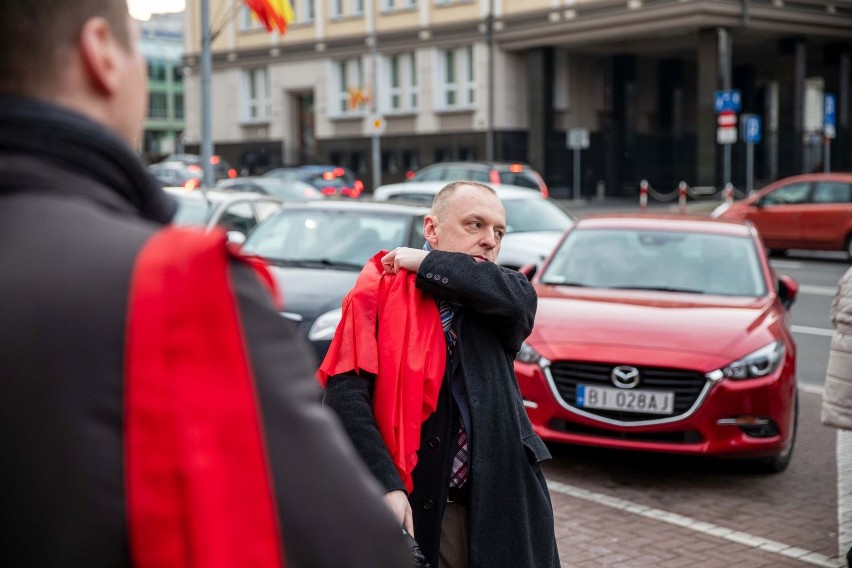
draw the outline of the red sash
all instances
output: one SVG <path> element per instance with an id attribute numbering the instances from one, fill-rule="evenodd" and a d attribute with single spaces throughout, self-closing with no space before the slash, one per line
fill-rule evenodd
<path id="1" fill-rule="evenodd" d="M 278 568 L 285 564 L 258 403 L 229 274 L 230 254 L 221 231 L 206 235 L 187 229 L 165 228 L 148 241 L 138 257 L 131 282 L 128 323 L 125 416 L 125 456 L 128 520 L 131 557 L 135 568 Z M 267 284 L 272 282 L 267 273 L 263 278 Z"/>
<path id="2" fill-rule="evenodd" d="M 353 288 L 342 301 L 343 314 L 328 352 L 316 375 L 323 387 L 330 376 L 351 371 L 365 371 L 376 376 L 373 400 L 373 411 L 379 430 L 403 482 L 410 494 L 413 488 L 412 473 L 416 465 L 422 423 L 435 411 L 446 364 L 446 341 L 435 300 L 415 287 L 416 274 L 406 271 L 393 275 L 385 274 L 380 259 L 387 253 L 383 250 L 366 263 Z"/>

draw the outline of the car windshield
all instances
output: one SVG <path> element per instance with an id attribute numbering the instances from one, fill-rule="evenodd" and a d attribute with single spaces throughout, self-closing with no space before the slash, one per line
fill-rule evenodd
<path id="1" fill-rule="evenodd" d="M 319 199 L 324 197 L 322 193 L 315 188 L 305 183 L 293 180 L 271 178 L 265 179 L 261 178 L 256 181 L 264 193 L 282 200 L 289 201 L 301 201 Z"/>
<path id="2" fill-rule="evenodd" d="M 578 229 L 571 232 L 559 248 L 541 278 L 541 282 L 548 284 L 605 288 L 634 289 L 737 296 L 764 296 L 767 292 L 756 248 L 750 238 L 715 234 L 642 230 L 618 230 Z"/>
<path id="3" fill-rule="evenodd" d="M 534 198 L 536 199 L 507 199 L 503 200 L 507 218 L 507 233 L 513 233 L 543 231 L 561 231 L 567 228 L 572 222 L 571 217 L 551 201 L 544 199 Z"/>
<path id="4" fill-rule="evenodd" d="M 407 216 L 345 210 L 323 210 L 294 209 L 281 211 L 258 226 L 243 246 L 243 252 L 260 256 L 273 264 L 286 265 L 303 265 L 318 264 L 344 268 L 360 269 L 368 259 L 382 249 L 388 250 L 407 244 L 411 230 L 411 218 Z"/>
<path id="5" fill-rule="evenodd" d="M 214 206 L 199 196 L 191 195 L 181 195 L 171 194 L 176 200 L 178 204 L 178 208 L 172 222 L 178 225 L 205 225 L 209 219 Z"/>

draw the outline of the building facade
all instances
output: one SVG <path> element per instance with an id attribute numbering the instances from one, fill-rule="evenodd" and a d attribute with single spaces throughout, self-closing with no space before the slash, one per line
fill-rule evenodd
<path id="1" fill-rule="evenodd" d="M 671 192 L 681 179 L 694 186 L 744 185 L 746 146 L 740 139 L 727 150 L 717 143 L 716 91 L 735 89 L 741 93 L 741 111 L 762 118 L 762 141 L 753 147 L 756 184 L 822 167 L 823 93 L 836 94 L 836 137 L 831 145 L 832 169 L 852 169 L 849 122 L 852 1 L 840 0 L 291 0 L 297 17 L 283 37 L 262 28 L 238 0 L 209 0 L 216 39 L 212 42 L 212 135 L 217 152 L 238 165 L 251 154 L 269 167 L 317 162 L 349 166 L 371 186 L 373 136 L 379 131 L 382 182 L 402 180 L 406 171 L 442 160 L 524 160 L 540 171 L 556 194 L 567 195 L 573 179 L 574 155 L 566 146 L 567 132 L 575 128 L 588 129 L 590 146 L 579 153 L 582 196 L 603 189 L 611 195 L 636 195 L 640 179 L 647 179 L 657 191 Z M 188 0 L 186 15 L 186 143 L 197 147 L 200 141 L 200 0 Z"/>
<path id="2" fill-rule="evenodd" d="M 183 35 L 184 13 L 173 13 L 171 14 L 153 14 L 150 20 L 140 22 L 142 52 L 146 58 L 148 66 L 149 106 L 144 128 L 144 134 L 142 151 L 148 161 L 155 162 L 172 153 L 181 151 L 185 112 L 184 105 L 183 64 L 184 40 Z"/>

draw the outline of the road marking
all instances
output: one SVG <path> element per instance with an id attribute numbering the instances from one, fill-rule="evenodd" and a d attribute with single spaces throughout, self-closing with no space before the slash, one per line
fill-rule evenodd
<path id="1" fill-rule="evenodd" d="M 818 328 L 805 326 L 791 325 L 790 328 L 794 333 L 798 333 L 821 336 L 831 337 L 835 334 L 833 329 Z"/>
<path id="2" fill-rule="evenodd" d="M 634 503 L 629 501 L 554 481 L 547 481 L 550 490 L 555 492 L 659 521 L 688 529 L 768 552 L 795 559 L 817 566 L 828 568 L 842 568 L 845 564 L 845 559 L 829 557 L 825 555 L 790 545 L 694 519 L 689 517 Z"/>
<path id="3" fill-rule="evenodd" d="M 833 297 L 837 291 L 837 287 L 820 286 L 804 285 L 800 285 L 799 289 L 799 293 L 803 293 L 808 294 L 826 296 Z"/>
<path id="4" fill-rule="evenodd" d="M 837 430 L 837 465 L 838 487 L 838 556 L 843 559 L 852 546 L 852 430 Z"/>

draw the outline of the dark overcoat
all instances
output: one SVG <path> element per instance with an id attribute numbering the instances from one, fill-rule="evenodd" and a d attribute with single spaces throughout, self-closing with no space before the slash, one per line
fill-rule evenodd
<path id="1" fill-rule="evenodd" d="M 469 551 L 470 567 L 553 567 L 559 565 L 549 493 L 539 464 L 551 456 L 541 439 L 534 433 L 526 413 L 513 369 L 514 357 L 532 328 L 537 302 L 535 291 L 524 275 L 491 263 L 479 263 L 467 254 L 433 251 L 426 256 L 417 274 L 416 286 L 430 294 L 460 306 L 452 322 L 458 334 L 457 359 L 467 390 L 472 426 L 470 454 Z M 414 490 L 409 497 L 415 521 L 415 535 L 432 565 L 437 567 L 441 522 L 447 497 L 449 466 L 454 449 L 454 427 L 457 415 L 447 385 L 453 366 L 449 364 L 437 410 L 422 426 L 418 464 L 414 471 Z M 329 381 L 325 398 L 338 412 L 364 459 L 388 490 L 403 488 L 375 428 L 363 414 L 369 411 L 369 382 L 352 375 L 338 375 Z"/>

